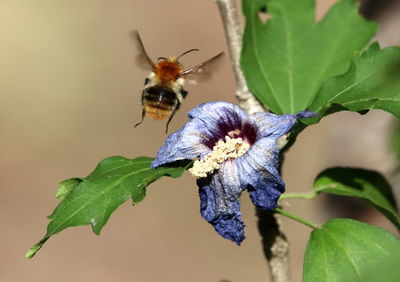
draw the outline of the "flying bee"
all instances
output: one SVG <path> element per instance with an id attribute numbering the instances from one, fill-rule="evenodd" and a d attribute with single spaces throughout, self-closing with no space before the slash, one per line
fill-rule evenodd
<path id="1" fill-rule="evenodd" d="M 182 56 L 195 51 L 200 51 L 197 49 L 191 49 L 184 52 L 180 55 L 176 57 L 158 57 L 156 64 L 151 60 L 146 51 L 138 32 L 134 30 L 133 34 L 138 52 L 137 62 L 141 67 L 151 71 L 150 75 L 145 79 L 144 88 L 142 94 L 141 101 L 143 106 L 142 117 L 141 121 L 135 125 L 135 127 L 142 123 L 146 117 L 162 121 L 167 121 L 166 126 L 166 132 L 167 134 L 169 124 L 174 115 L 179 108 L 184 98 L 187 96 L 188 92 L 183 88 L 185 81 L 195 84 L 210 77 L 210 69 L 213 68 L 223 54 L 222 52 L 204 62 L 186 70 L 183 67 L 179 60 Z"/>

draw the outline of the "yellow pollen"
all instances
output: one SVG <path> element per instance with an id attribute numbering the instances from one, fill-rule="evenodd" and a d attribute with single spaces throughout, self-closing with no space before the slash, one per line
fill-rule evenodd
<path id="1" fill-rule="evenodd" d="M 235 159 L 245 154 L 250 147 L 250 145 L 241 138 L 232 138 L 226 135 L 225 141 L 219 140 L 213 148 L 212 152 L 211 152 L 206 155 L 201 159 L 194 162 L 193 167 L 188 171 L 197 178 L 207 177 L 207 175 L 220 168 L 220 164 L 229 159 Z"/>

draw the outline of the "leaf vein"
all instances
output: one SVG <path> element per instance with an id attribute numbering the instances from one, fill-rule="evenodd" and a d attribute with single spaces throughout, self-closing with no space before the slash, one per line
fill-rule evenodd
<path id="1" fill-rule="evenodd" d="M 256 34 L 255 26 L 256 20 L 251 21 L 251 22 L 252 42 L 253 40 L 254 51 L 257 58 L 256 61 L 263 76 L 271 92 L 271 94 L 274 100 L 278 106 L 281 110 L 283 109 L 280 104 L 277 98 L 276 97 L 275 90 L 272 85 L 272 84 L 269 79 L 268 75 L 261 62 L 261 57 L 258 48 L 258 44 Z M 251 8 L 254 12 L 255 11 L 256 1 L 253 1 L 253 4 Z"/>
<path id="2" fill-rule="evenodd" d="M 350 255 L 347 251 L 345 247 L 343 246 L 342 242 L 336 239 L 333 235 L 330 230 L 326 229 L 325 229 L 327 236 L 329 236 L 332 240 L 336 242 L 338 246 L 342 249 L 344 254 L 345 254 L 349 261 L 354 271 L 359 278 L 361 278 L 361 275 L 355 263 Z"/>
<path id="3" fill-rule="evenodd" d="M 372 72 L 369 73 L 369 74 L 364 77 L 360 80 L 353 83 L 347 87 L 340 91 L 327 101 L 327 103 L 331 103 L 334 100 L 339 97 L 352 88 L 353 88 L 364 81 L 365 80 L 369 78 L 372 74 Z M 319 112 L 323 106 L 322 104 L 316 111 L 317 112 Z"/>
<path id="4" fill-rule="evenodd" d="M 293 55 L 292 48 L 293 48 L 291 39 L 290 34 L 290 29 L 289 25 L 285 16 L 282 17 L 283 21 L 283 22 L 286 27 L 285 29 L 284 27 L 286 40 L 287 50 L 287 72 L 288 76 L 289 92 L 289 97 L 290 109 L 291 113 L 294 113 L 294 104 L 293 75 L 292 70 L 293 72 Z"/>
<path id="5" fill-rule="evenodd" d="M 142 164 L 147 163 L 148 163 L 148 159 L 147 161 L 137 162 L 132 163 L 132 161 L 131 161 L 127 164 L 122 165 L 118 167 L 115 167 L 109 170 L 107 170 L 99 174 L 94 175 L 96 178 L 101 177 L 104 175 L 116 170 L 120 169 L 121 168 L 127 167 L 132 165 L 133 166 Z"/>

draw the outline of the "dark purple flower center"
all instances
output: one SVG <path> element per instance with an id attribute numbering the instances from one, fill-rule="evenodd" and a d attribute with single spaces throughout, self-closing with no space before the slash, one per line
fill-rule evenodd
<path id="1" fill-rule="evenodd" d="M 205 136 L 203 140 L 203 144 L 212 149 L 216 144 L 219 140 L 225 140 L 225 137 L 228 136 L 232 138 L 241 138 L 251 146 L 256 142 L 257 138 L 257 129 L 251 124 L 246 121 L 241 120 L 238 115 L 231 115 L 222 119 L 218 122 L 217 126 L 217 130 L 209 135 Z"/>

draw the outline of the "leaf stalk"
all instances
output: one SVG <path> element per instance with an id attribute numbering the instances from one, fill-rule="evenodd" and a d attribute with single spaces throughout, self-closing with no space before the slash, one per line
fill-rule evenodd
<path id="1" fill-rule="evenodd" d="M 320 227 L 320 225 L 312 222 L 306 219 L 291 213 L 285 210 L 280 208 L 276 208 L 274 211 L 280 214 L 289 218 L 305 225 L 313 229 L 319 229 Z"/>

